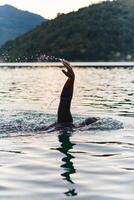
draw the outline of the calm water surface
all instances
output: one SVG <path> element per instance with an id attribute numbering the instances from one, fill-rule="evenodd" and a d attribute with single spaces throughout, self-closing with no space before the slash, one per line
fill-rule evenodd
<path id="1" fill-rule="evenodd" d="M 134 68 L 116 68 L 110 69 L 96 68 L 75 68 L 76 78 L 74 96 L 72 103 L 72 111 L 75 123 L 82 120 L 88 116 L 95 116 L 106 119 L 110 117 L 123 123 L 124 129 L 119 129 L 115 130 L 111 129 L 104 130 L 98 129 L 90 130 L 86 129 L 82 131 L 79 130 L 72 133 L 64 131 L 47 133 L 39 130 L 46 124 L 50 124 L 56 120 L 56 115 L 61 89 L 66 79 L 59 68 L 45 68 L 16 68 L 12 69 L 6 68 L 0 68 L 0 159 L 0 199 L 5 200 L 36 200 L 53 199 L 57 200 L 66 199 L 109 200 L 134 200 L 134 102 Z"/>

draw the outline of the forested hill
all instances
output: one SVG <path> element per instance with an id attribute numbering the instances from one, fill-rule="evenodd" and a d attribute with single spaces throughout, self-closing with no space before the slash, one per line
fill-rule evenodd
<path id="1" fill-rule="evenodd" d="M 134 0 L 115 0 L 113 1 L 108 1 L 87 7 L 79 10 L 79 11 L 60 16 L 53 20 L 45 22 L 40 26 L 27 33 L 13 41 L 10 41 L 4 45 L 0 52 L 7 54 L 8 61 L 36 61 L 38 56 L 42 54 L 54 55 L 58 57 L 62 57 L 67 59 L 71 61 L 110 61 L 115 60 L 119 61 L 124 60 L 134 60 Z"/>
<path id="2" fill-rule="evenodd" d="M 34 28 L 42 22 L 46 20 L 42 17 L 38 15 L 25 11 L 20 10 L 12 6 L 8 5 L 3 5 L 5 6 L 0 6 L 0 45 L 4 44 L 4 43 L 10 39 L 14 39 L 21 34 L 22 34 L 28 31 L 33 28 Z"/>

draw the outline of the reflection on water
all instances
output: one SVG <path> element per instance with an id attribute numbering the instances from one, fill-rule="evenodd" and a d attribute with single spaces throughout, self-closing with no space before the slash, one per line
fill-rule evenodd
<path id="1" fill-rule="evenodd" d="M 64 178 L 63 179 L 72 184 L 75 184 L 72 179 L 71 176 L 72 174 L 76 173 L 76 171 L 72 160 L 75 158 L 75 157 L 70 154 L 69 151 L 70 150 L 74 148 L 72 147 L 76 144 L 70 142 L 71 133 L 70 133 L 65 130 L 66 131 L 62 130 L 64 131 L 61 131 L 58 137 L 59 141 L 61 144 L 59 148 L 56 149 L 65 155 L 64 156 L 62 159 L 63 164 L 61 166 L 65 172 L 60 175 Z M 76 196 L 77 194 L 74 188 L 74 186 L 71 190 L 70 188 L 67 192 L 64 193 L 68 196 Z"/>

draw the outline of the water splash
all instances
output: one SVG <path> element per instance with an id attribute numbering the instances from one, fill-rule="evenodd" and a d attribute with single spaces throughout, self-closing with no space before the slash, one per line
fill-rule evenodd
<path id="1" fill-rule="evenodd" d="M 39 51 L 35 51 L 34 55 L 28 55 L 30 56 L 25 55 L 13 58 L 15 59 L 13 61 L 12 58 L 8 53 L 9 52 L 5 51 L 1 53 L 0 57 L 0 61 L 3 62 L 19 62 L 17 63 L 22 62 L 32 62 L 30 61 L 39 62 L 61 62 L 59 61 L 63 60 L 63 58 L 59 58 L 52 55 L 49 55 L 51 56 L 44 54 L 46 53 L 42 53 Z"/>
<path id="2" fill-rule="evenodd" d="M 63 58 L 58 58 L 54 56 L 49 56 L 45 54 L 41 54 L 38 58 L 37 61 L 40 62 L 45 61 L 49 62 L 47 61 L 55 62 L 59 61 L 59 63 L 62 59 L 63 61 Z"/>
<path id="3" fill-rule="evenodd" d="M 32 135 L 45 131 L 46 127 L 49 125 L 53 124 L 56 120 L 57 116 L 55 115 L 45 113 L 40 111 L 24 110 L 0 110 L 0 119 L 1 117 L 0 124 L 0 137 L 4 137 L 26 135 L 32 134 Z M 95 131 L 102 130 L 115 130 L 123 128 L 123 124 L 119 121 L 115 120 L 111 118 L 100 118 L 98 121 L 85 127 L 80 129 L 80 131 L 84 131 L 97 130 Z M 74 124 L 78 124 L 83 121 L 85 119 L 79 116 L 75 116 L 74 119 Z M 51 130 L 47 130 L 50 132 L 51 132 Z"/>
<path id="4" fill-rule="evenodd" d="M 36 131 L 36 133 L 41 130 L 45 129 L 45 127 L 54 122 L 55 116 L 47 114 L 43 112 L 32 111 L 24 110 L 0 110 L 0 119 L 1 117 L 0 124 L 0 137 L 11 136 L 27 135 L 28 134 L 31 132 L 33 135 Z"/>
<path id="5" fill-rule="evenodd" d="M 91 130 L 99 130 L 103 131 L 108 130 L 115 130 L 122 129 L 124 128 L 123 123 L 119 121 L 112 118 L 101 118 L 99 119 L 95 122 L 81 129 L 82 131 Z"/>
<path id="6" fill-rule="evenodd" d="M 6 53 L 2 53 L 0 56 L 0 62 L 8 62 L 10 59 L 10 55 L 9 57 L 8 53 L 4 52 Z"/>

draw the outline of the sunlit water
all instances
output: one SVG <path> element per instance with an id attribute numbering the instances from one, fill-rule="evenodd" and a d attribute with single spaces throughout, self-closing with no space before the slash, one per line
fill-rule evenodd
<path id="1" fill-rule="evenodd" d="M 128 68 L 99 69 L 91 68 L 75 68 L 76 78 L 74 96 L 72 103 L 72 111 L 74 118 L 74 123 L 78 123 L 89 116 L 94 116 L 104 120 L 103 128 L 96 126 L 92 130 L 87 128 L 80 130 L 75 130 L 74 132 L 64 131 L 57 131 L 48 133 L 43 131 L 43 127 L 56 121 L 56 114 L 61 90 L 66 79 L 59 68 L 50 68 L 16 68 L 12 69 L 6 68 L 0 68 L 0 159 L 0 199 L 5 200 L 21 200 L 25 199 L 29 200 L 60 199 L 71 199 L 104 200 L 134 200 L 134 194 L 133 190 L 134 186 L 134 86 L 134 68 Z"/>

